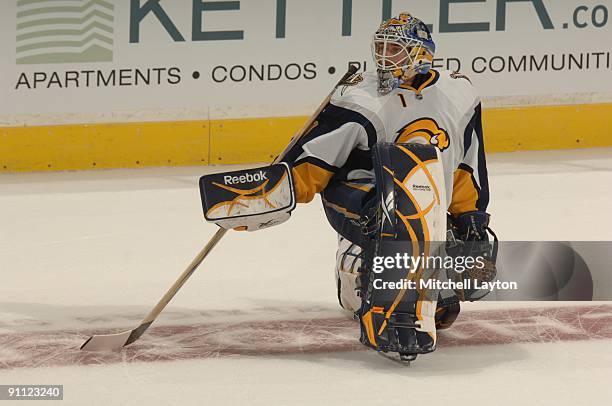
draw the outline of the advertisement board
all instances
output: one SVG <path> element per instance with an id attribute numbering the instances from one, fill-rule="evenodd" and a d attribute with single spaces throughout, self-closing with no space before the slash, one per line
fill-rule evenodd
<path id="1" fill-rule="evenodd" d="M 372 35 L 382 20 L 406 10 L 429 23 L 437 46 L 435 69 L 459 70 L 469 77 L 482 95 L 485 108 L 604 103 L 612 101 L 612 73 L 610 5 L 609 0 L 437 0 L 433 1 L 385 0 L 243 0 L 239 1 L 161 0 L 12 0 L 0 4 L 0 48 L 4 57 L 0 60 L 0 126 L 7 128 L 59 125 L 202 121 L 212 129 L 214 120 L 265 119 L 275 127 L 275 118 L 298 117 L 298 122 L 308 116 L 352 62 L 362 69 L 373 69 L 370 47 Z"/>

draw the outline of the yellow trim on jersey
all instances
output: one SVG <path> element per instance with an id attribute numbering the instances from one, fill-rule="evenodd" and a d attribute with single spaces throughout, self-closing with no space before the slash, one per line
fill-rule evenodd
<path id="1" fill-rule="evenodd" d="M 415 88 L 405 83 L 404 83 L 399 86 L 400 88 L 410 90 L 416 93 L 416 94 L 420 94 L 423 90 L 432 84 L 440 75 L 436 70 L 432 69 L 430 69 L 428 73 L 430 76 L 428 79 L 417 88 Z"/>
<path id="2" fill-rule="evenodd" d="M 478 191 L 472 179 L 472 174 L 468 171 L 464 169 L 457 169 L 454 174 L 452 199 L 449 208 L 449 212 L 454 215 L 458 215 L 464 213 L 477 210 L 476 205 L 479 196 Z"/>
<path id="3" fill-rule="evenodd" d="M 125 168 L 269 162 L 287 145 L 291 136 L 304 125 L 307 117 L 252 118 L 223 120 L 109 123 L 5 127 L 0 127 L 0 173 L 35 171 L 76 170 L 110 168 Z M 486 152 L 507 152 L 523 150 L 539 150 L 612 147 L 612 136 L 609 126 L 609 118 L 612 114 L 612 103 L 549 106 L 528 106 L 482 109 Z"/>
<path id="4" fill-rule="evenodd" d="M 296 195 L 296 201 L 300 203 L 306 203 L 311 201 L 314 197 L 314 195 L 324 189 L 333 175 L 332 172 L 308 162 L 304 162 L 294 167 L 292 170 Z"/>

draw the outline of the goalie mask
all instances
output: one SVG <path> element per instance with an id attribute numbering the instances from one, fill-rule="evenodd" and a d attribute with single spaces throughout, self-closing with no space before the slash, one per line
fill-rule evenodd
<path id="1" fill-rule="evenodd" d="M 378 89 L 380 94 L 386 94 L 398 86 L 404 81 L 408 80 L 417 74 L 426 74 L 431 67 L 435 50 L 435 46 L 428 28 L 423 22 L 407 13 L 402 13 L 397 17 L 384 21 L 374 35 L 372 45 L 372 52 L 377 68 L 379 83 Z"/>

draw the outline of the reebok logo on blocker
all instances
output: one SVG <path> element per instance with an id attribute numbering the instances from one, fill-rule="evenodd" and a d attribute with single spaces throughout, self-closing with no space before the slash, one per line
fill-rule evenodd
<path id="1" fill-rule="evenodd" d="M 266 174 L 267 173 L 261 170 L 257 173 L 253 174 L 248 173 L 244 175 L 238 176 L 224 176 L 224 184 L 228 185 L 229 184 L 237 184 L 256 182 L 267 180 Z"/>

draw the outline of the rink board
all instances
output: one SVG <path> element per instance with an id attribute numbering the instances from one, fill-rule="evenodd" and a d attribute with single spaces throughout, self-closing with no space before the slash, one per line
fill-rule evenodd
<path id="1" fill-rule="evenodd" d="M 36 171 L 248 163 L 269 161 L 279 152 L 351 64 L 366 72 L 375 69 L 371 53 L 372 34 L 382 21 L 405 10 L 429 24 L 436 46 L 433 68 L 467 74 L 482 99 L 485 110 L 484 124 L 489 152 L 611 146 L 609 119 L 612 103 L 612 52 L 609 45 L 612 29 L 609 6 L 601 1 L 486 0 L 416 2 L 355 0 L 341 2 L 321 0 L 301 1 L 261 0 L 208 2 L 185 0 L 165 1 L 13 0 L 0 4 L 0 99 L 0 173 Z"/>
<path id="2" fill-rule="evenodd" d="M 238 164 L 270 161 L 281 151 L 291 137 L 303 124 L 307 118 L 302 116 L 287 117 L 145 122 L 76 124 L 43 126 L 0 127 L 2 146 L 0 150 L 0 172 L 44 171 L 51 170 L 77 170 L 103 168 L 124 168 L 221 164 Z M 586 148 L 612 146 L 611 128 L 608 117 L 612 114 L 612 103 L 493 108 L 484 110 L 483 122 L 486 140 L 486 149 L 490 152 Z"/>

